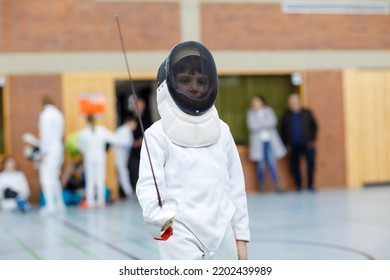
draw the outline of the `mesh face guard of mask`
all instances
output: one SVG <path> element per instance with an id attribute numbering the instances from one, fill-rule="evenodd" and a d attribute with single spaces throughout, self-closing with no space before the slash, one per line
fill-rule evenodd
<path id="1" fill-rule="evenodd" d="M 201 115 L 210 109 L 214 104 L 217 96 L 218 86 L 218 81 L 216 68 L 214 60 L 208 49 L 198 42 L 191 41 L 178 44 L 173 48 L 165 62 L 165 72 L 162 68 L 164 64 L 160 67 L 158 81 L 162 80 L 162 76 L 166 75 L 168 89 L 172 98 L 178 107 L 184 112 L 191 115 Z"/>

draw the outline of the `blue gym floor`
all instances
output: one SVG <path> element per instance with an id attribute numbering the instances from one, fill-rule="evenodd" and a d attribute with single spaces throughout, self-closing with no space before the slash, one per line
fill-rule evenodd
<path id="1" fill-rule="evenodd" d="M 248 194 L 248 202 L 252 241 L 248 244 L 250 260 L 350 260 L 371 259 L 390 260 L 390 187 L 372 187 L 352 190 L 348 189 L 326 190 L 313 193 L 289 193 L 279 194 L 271 193 Z M 0 259 L 15 260 L 41 259 L 48 260 L 82 260 L 159 259 L 157 246 L 147 233 L 142 218 L 142 213 L 137 201 L 120 201 L 108 206 L 104 209 L 84 210 L 70 207 L 65 214 L 55 217 L 43 217 L 35 211 L 27 214 L 0 212 Z"/>

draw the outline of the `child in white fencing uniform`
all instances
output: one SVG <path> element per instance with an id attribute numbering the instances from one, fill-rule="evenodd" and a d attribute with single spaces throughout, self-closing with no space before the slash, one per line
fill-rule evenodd
<path id="1" fill-rule="evenodd" d="M 250 239 L 246 194 L 242 168 L 237 149 L 228 126 L 220 119 L 214 105 L 218 89 L 218 80 L 216 68 L 212 55 L 206 47 L 197 42 L 190 41 L 178 44 L 171 51 L 159 70 L 158 77 L 157 102 L 161 119 L 151 126 L 145 133 L 157 184 L 163 200 L 163 208 L 158 205 L 154 181 L 145 145 L 142 146 L 139 179 L 137 185 L 137 194 L 147 227 L 154 238 L 160 240 L 158 243 L 162 259 L 247 259 L 247 243 Z M 169 227 L 173 220 L 173 226 Z"/>

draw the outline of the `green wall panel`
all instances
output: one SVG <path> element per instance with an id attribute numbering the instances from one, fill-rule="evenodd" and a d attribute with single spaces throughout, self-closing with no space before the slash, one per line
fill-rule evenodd
<path id="1" fill-rule="evenodd" d="M 246 114 L 251 104 L 251 98 L 256 95 L 264 96 L 268 103 L 274 110 L 279 121 L 286 107 L 288 95 L 291 93 L 292 88 L 290 75 L 263 75 L 261 76 L 223 76 L 219 77 L 219 90 L 216 105 L 221 119 L 225 121 L 229 126 L 233 136 L 237 144 L 248 144 L 248 139 L 249 133 L 246 124 Z"/>

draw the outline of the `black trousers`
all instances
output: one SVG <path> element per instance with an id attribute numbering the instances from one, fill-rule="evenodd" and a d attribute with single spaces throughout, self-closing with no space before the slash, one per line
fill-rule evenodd
<path id="1" fill-rule="evenodd" d="M 300 159 L 302 156 L 305 158 L 307 166 L 307 189 L 313 191 L 314 191 L 314 184 L 313 182 L 315 166 L 315 158 L 316 152 L 314 147 L 310 147 L 304 144 L 293 144 L 291 147 L 290 168 L 294 179 L 296 190 L 299 191 L 302 189 L 302 180 L 300 166 Z"/>

